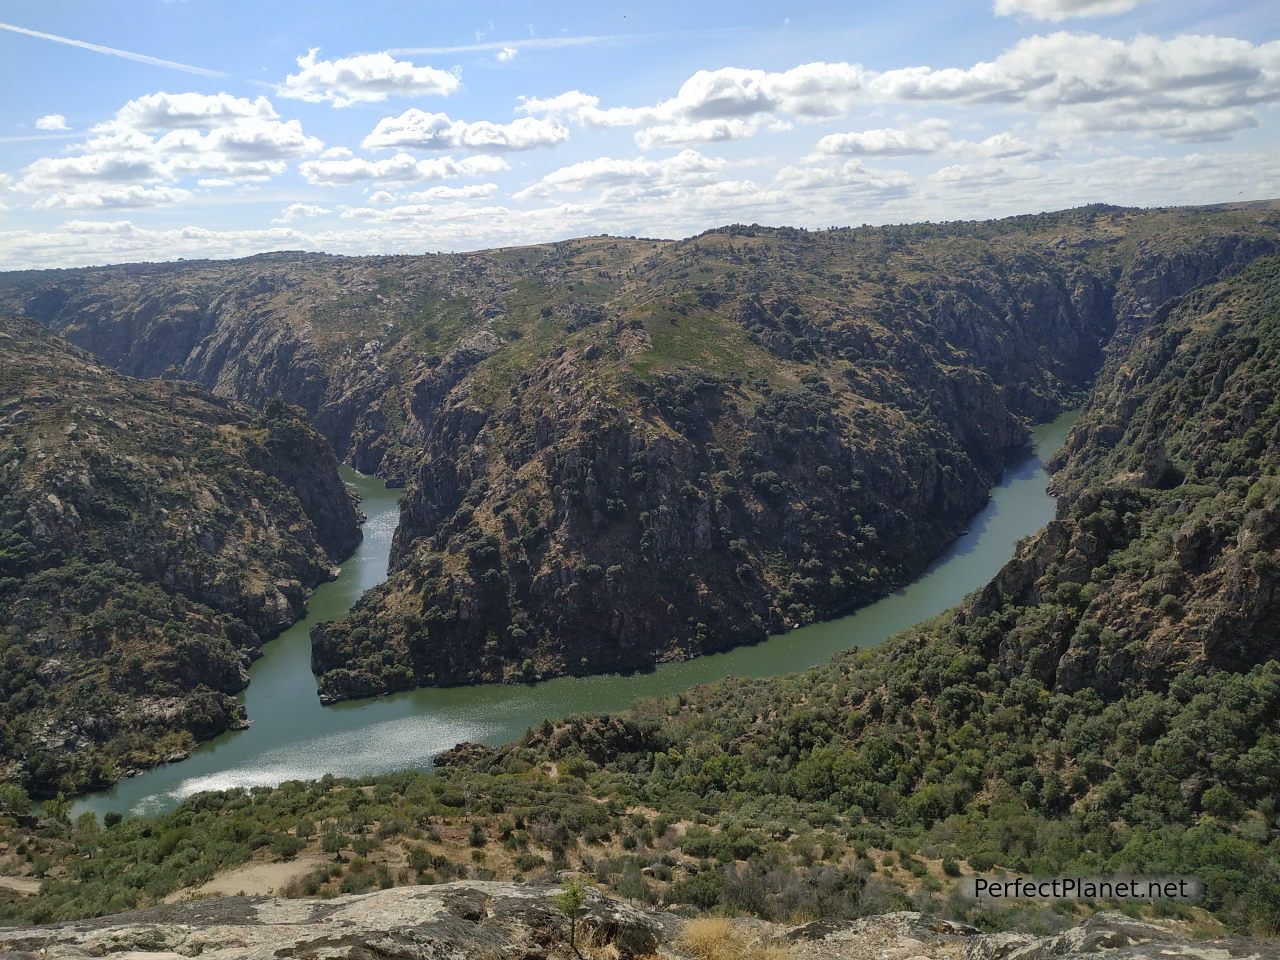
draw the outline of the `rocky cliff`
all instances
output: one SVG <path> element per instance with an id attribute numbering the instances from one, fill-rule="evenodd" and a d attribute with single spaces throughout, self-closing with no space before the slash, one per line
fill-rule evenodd
<path id="1" fill-rule="evenodd" d="M 407 485 L 390 578 L 343 623 L 324 626 L 314 636 L 314 664 L 327 700 L 408 687 L 635 668 L 753 641 L 787 626 L 838 615 L 915 577 L 982 504 L 1006 457 L 1025 441 L 1025 424 L 1078 402 L 1100 366 L 1107 342 L 1132 337 L 1173 298 L 1276 249 L 1280 218 L 1259 210 L 1131 210 L 1099 207 L 1003 221 L 828 231 L 730 227 L 680 242 L 603 238 L 451 256 L 356 258 L 279 254 L 235 262 L 146 265 L 0 275 L 0 303 L 58 330 L 126 372 L 192 379 L 221 394 L 261 405 L 278 395 L 304 408 L 341 457 Z"/>
<path id="2" fill-rule="evenodd" d="M 1169 215 L 1097 211 L 1038 222 L 821 234 L 731 228 L 663 247 L 632 269 L 632 277 L 598 306 L 544 305 L 533 349 L 470 340 L 414 385 L 410 408 L 423 429 L 421 467 L 410 478 L 389 581 L 366 597 L 347 620 L 316 630 L 312 658 L 326 700 L 418 685 L 505 680 L 627 669 L 726 648 L 861 605 L 914 577 L 984 501 L 1006 455 L 1025 442 L 1024 421 L 1059 411 L 1082 396 L 1117 325 L 1135 331 L 1158 306 L 1211 277 L 1229 275 L 1278 245 L 1275 223 L 1202 221 L 1195 236 Z"/>
<path id="3" fill-rule="evenodd" d="M 1001 615 L 1002 610 L 1052 606 L 1057 614 L 1035 632 L 1011 631 L 1000 644 L 985 651 L 1011 672 L 1025 673 L 1065 691 L 1087 686 L 1113 697 L 1137 684 L 1161 689 L 1180 672 L 1241 671 L 1280 654 L 1280 483 L 1275 476 L 1280 457 L 1280 413 L 1275 386 L 1280 335 L 1280 260 L 1265 257 L 1234 281 L 1206 286 L 1173 301 L 1114 348 L 1079 422 L 1052 466 L 1061 496 L 1057 519 L 1022 549 L 965 615 L 972 620 Z"/>
<path id="4" fill-rule="evenodd" d="M 93 357 L 25 320 L 0 320 L 0 629 L 4 667 L 0 688 L 0 762 L 6 775 L 43 794 L 110 782 L 131 766 L 159 762 L 243 720 L 233 695 L 247 684 L 246 665 L 261 641 L 300 617 L 306 595 L 359 540 L 358 517 L 327 443 L 293 411 L 277 403 L 257 412 L 188 384 L 138 380 L 117 374 Z"/>
<path id="5" fill-rule="evenodd" d="M 1191 960 L 1269 960 L 1280 954 L 1275 943 L 1234 937 L 1195 938 L 1182 925 L 1146 922 L 1117 914 L 1098 914 L 1078 926 L 1054 935 L 988 934 L 969 926 L 907 912 L 843 921 L 818 920 L 795 927 L 749 921 L 691 921 L 684 915 L 647 908 L 588 892 L 577 925 L 576 948 L 570 946 L 569 920 L 555 905 L 558 886 L 470 882 L 392 890 L 323 900 L 286 900 L 257 897 L 234 897 L 185 903 L 49 927 L 0 929 L 0 950 L 13 960 L 78 960 L 89 957 L 167 958 L 192 956 L 249 960 L 295 957 L 307 960 L 430 960 L 520 957 L 530 960 L 666 957 L 672 960 L 883 960 L 889 956 L 926 960 L 1147 960 L 1175 956 Z"/>
<path id="6" fill-rule="evenodd" d="M 637 859 L 651 864 L 669 850 L 702 859 L 695 882 L 674 881 L 665 895 L 732 910 L 779 911 L 786 877 L 805 876 L 809 897 L 830 889 L 824 908 L 830 914 L 883 849 L 922 882 L 916 898 L 956 877 L 997 867 L 1036 875 L 1164 872 L 1205 879 L 1205 907 L 1227 923 L 1271 936 L 1280 928 L 1280 650 L 1275 642 L 1280 626 L 1280 401 L 1280 258 L 1269 255 L 1233 277 L 1189 292 L 1159 309 L 1112 349 L 1083 413 L 1054 465 L 1060 496 L 1056 519 L 1026 542 L 990 584 L 957 608 L 869 650 L 851 651 L 796 677 L 723 681 L 647 704 L 622 717 L 582 717 L 541 725 L 513 746 L 460 748 L 440 758 L 449 779 L 492 775 L 495 795 L 517 783 L 548 790 L 570 771 L 597 803 L 658 813 L 663 828 L 680 819 L 695 824 L 677 838 L 656 830 L 632 833 Z M 787 861 L 777 844 L 798 820 L 816 829 Z M 627 884 L 626 864 L 615 861 L 600 872 Z M 626 813 L 609 817 L 611 830 L 633 831 Z"/>

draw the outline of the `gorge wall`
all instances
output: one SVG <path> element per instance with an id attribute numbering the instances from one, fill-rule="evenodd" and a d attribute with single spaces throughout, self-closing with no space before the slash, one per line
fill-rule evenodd
<path id="1" fill-rule="evenodd" d="M 389 582 L 369 594 L 347 620 L 316 630 L 313 662 L 327 700 L 421 685 L 519 679 L 632 668 L 754 641 L 786 626 L 831 617 L 883 594 L 917 575 L 983 503 L 1006 458 L 1026 442 L 1025 424 L 1080 402 L 1110 343 L 1134 337 L 1173 298 L 1277 248 L 1277 214 L 1259 210 L 1132 210 L 1099 207 L 1004 221 L 811 232 L 729 227 L 680 242 L 594 238 L 542 246 L 433 257 L 342 258 L 283 253 L 230 263 L 199 262 L 6 275 L 0 279 L 0 304 L 34 317 L 130 373 L 193 379 L 218 393 L 260 405 L 277 394 L 304 408 L 341 457 L 407 485 Z"/>

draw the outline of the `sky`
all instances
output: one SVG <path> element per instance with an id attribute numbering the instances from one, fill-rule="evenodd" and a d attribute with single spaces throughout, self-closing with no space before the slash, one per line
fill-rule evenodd
<path id="1" fill-rule="evenodd" d="M 0 268 L 9 269 L 248 254 L 287 248 L 346 254 L 458 251 L 601 234 L 675 238 L 732 222 L 810 227 L 995 217 L 1101 202 L 1143 206 L 1280 198 L 1280 23 L 1273 0 L 904 0 L 894 3 L 507 2 L 154 0 L 8 0 L 0 10 Z"/>

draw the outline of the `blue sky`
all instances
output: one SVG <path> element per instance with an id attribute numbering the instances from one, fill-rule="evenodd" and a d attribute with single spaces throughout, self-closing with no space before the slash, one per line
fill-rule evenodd
<path id="1" fill-rule="evenodd" d="M 733 221 L 810 226 L 998 216 L 1098 201 L 1135 204 L 1198 203 L 1280 196 L 1280 44 L 1273 4 L 1141 0 L 947 0 L 890 4 L 496 3 L 252 3 L 217 0 L 39 3 L 13 0 L 0 13 L 0 66 L 8 95 L 0 103 L 0 254 L 9 268 L 237 254 L 284 248 L 356 253 L 473 249 L 605 232 L 675 237 Z"/>

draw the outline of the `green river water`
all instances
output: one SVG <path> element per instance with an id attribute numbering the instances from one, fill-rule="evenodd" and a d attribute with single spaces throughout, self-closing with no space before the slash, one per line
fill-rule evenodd
<path id="1" fill-rule="evenodd" d="M 1033 430 L 1034 453 L 1007 470 L 986 506 L 936 564 L 910 585 L 848 616 L 774 636 L 759 645 L 661 666 L 649 673 L 557 679 L 530 685 L 493 685 L 411 691 L 371 700 L 321 707 L 310 667 L 310 628 L 318 622 L 342 617 L 365 591 L 385 579 L 391 540 L 398 518 L 399 491 L 386 490 L 381 481 L 346 470 L 344 476 L 363 498 L 364 540 L 334 581 L 321 585 L 310 598 L 307 617 L 264 646 L 263 655 L 251 668 L 251 683 L 243 696 L 251 727 L 223 735 L 197 748 L 188 759 L 151 770 L 77 802 L 75 811 L 156 813 L 199 791 L 273 784 L 325 775 L 360 776 L 407 768 L 429 769 L 433 755 L 462 741 L 498 743 L 519 737 L 530 725 L 572 713 L 622 710 L 639 698 L 676 693 L 695 685 L 729 676 L 766 676 L 794 672 L 825 661 L 841 649 L 876 645 L 893 633 L 945 610 L 988 581 L 1011 555 L 1015 541 L 1040 529 L 1054 514 L 1042 460 L 1059 447 L 1076 415 L 1067 414 Z"/>

